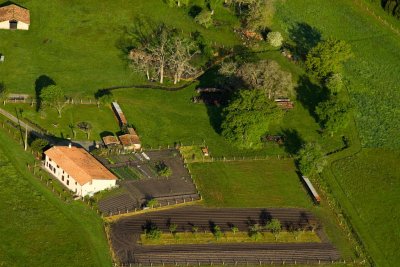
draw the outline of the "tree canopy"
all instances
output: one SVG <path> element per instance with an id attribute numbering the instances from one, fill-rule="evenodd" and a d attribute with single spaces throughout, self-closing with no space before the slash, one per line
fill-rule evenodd
<path id="1" fill-rule="evenodd" d="M 60 118 L 61 116 L 62 111 L 66 105 L 67 104 L 65 95 L 63 89 L 59 86 L 55 85 L 51 85 L 49 86 L 44 88 L 41 92 L 40 97 L 41 101 L 44 106 L 49 106 L 55 108 L 57 111 Z"/>
<path id="2" fill-rule="evenodd" d="M 316 109 L 316 113 L 323 127 L 329 132 L 331 136 L 336 132 L 346 127 L 350 119 L 349 110 L 349 104 L 343 100 L 333 96 L 330 100 L 322 102 L 318 105 Z"/>
<path id="3" fill-rule="evenodd" d="M 340 73 L 342 69 L 342 64 L 353 56 L 350 45 L 342 40 L 337 40 L 333 38 L 328 39 L 320 42 L 313 48 L 308 52 L 305 64 L 307 69 L 310 73 L 318 78 L 323 79 L 335 73 Z"/>
<path id="4" fill-rule="evenodd" d="M 262 145 L 261 138 L 267 131 L 270 121 L 278 119 L 281 117 L 282 111 L 277 106 L 275 102 L 267 99 L 262 91 L 258 90 L 239 90 L 235 95 L 233 99 L 223 111 L 222 134 L 225 138 L 236 145 L 241 148 L 258 148 Z"/>
<path id="5" fill-rule="evenodd" d="M 309 175 L 311 176 L 322 172 L 324 167 L 327 165 L 326 155 L 324 154 L 320 145 L 316 143 L 307 143 L 299 152 L 297 157 L 297 161 L 299 168 L 303 175 Z"/>

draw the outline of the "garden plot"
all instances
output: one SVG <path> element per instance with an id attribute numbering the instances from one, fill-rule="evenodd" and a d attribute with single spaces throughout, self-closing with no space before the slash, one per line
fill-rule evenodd
<path id="1" fill-rule="evenodd" d="M 123 219 L 112 225 L 110 236 L 113 249 L 122 264 L 144 264 L 148 265 L 157 264 L 199 264 L 215 265 L 226 264 L 243 264 L 280 263 L 292 264 L 301 263 L 307 264 L 316 263 L 329 263 L 340 259 L 340 254 L 324 237 L 322 228 L 313 214 L 303 209 L 288 208 L 284 209 L 277 208 L 265 209 L 256 208 L 250 209 L 234 209 L 204 208 L 197 206 L 192 206 L 169 210 L 143 214 Z M 174 232 L 179 233 L 183 236 L 192 234 L 199 236 L 203 233 L 211 233 L 216 226 L 220 227 L 222 239 L 231 232 L 233 227 L 237 227 L 237 235 L 247 233 L 253 225 L 264 226 L 274 218 L 281 222 L 283 232 L 289 234 L 291 228 L 299 228 L 309 232 L 314 229 L 314 234 L 318 235 L 320 241 L 304 242 L 272 242 L 232 243 L 228 242 L 219 244 L 211 243 L 185 244 L 157 245 L 144 245 L 140 243 L 140 239 L 146 229 L 150 226 L 155 227 L 163 234 L 171 232 L 171 225 L 175 225 Z"/>
<path id="2" fill-rule="evenodd" d="M 178 150 L 172 149 L 167 150 L 147 151 L 143 153 L 134 155 L 123 155 L 113 156 L 111 162 L 113 162 L 105 165 L 120 177 L 119 185 L 125 189 L 125 193 L 106 198 L 99 201 L 99 207 L 102 212 L 107 215 L 127 212 L 145 207 L 149 200 L 156 199 L 157 205 L 162 206 L 188 202 L 200 199 L 196 188 L 188 171 L 184 165 L 182 158 Z"/>

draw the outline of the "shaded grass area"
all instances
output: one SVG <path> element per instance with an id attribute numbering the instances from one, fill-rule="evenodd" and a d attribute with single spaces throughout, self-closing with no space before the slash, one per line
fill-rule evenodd
<path id="1" fill-rule="evenodd" d="M 145 234 L 142 234 L 139 242 L 143 245 L 162 245 L 185 244 L 194 244 L 227 243 L 297 243 L 316 242 L 320 242 L 318 235 L 314 232 L 309 231 L 299 232 L 299 236 L 296 236 L 291 232 L 281 231 L 275 239 L 275 235 L 270 232 L 261 232 L 257 239 L 250 237 L 248 233 L 244 232 L 238 232 L 234 234 L 230 232 L 224 232 L 218 240 L 213 233 L 177 233 L 173 234 L 169 233 L 162 233 L 160 239 L 148 239 Z"/>
<path id="2" fill-rule="evenodd" d="M 399 200 L 400 190 L 400 169 L 393 166 L 398 166 L 400 158 L 400 152 L 378 149 L 364 149 L 359 154 L 334 162 L 332 166 L 332 170 L 346 197 L 352 204 L 360 221 L 357 225 L 356 229 L 360 231 L 362 237 L 366 237 L 366 246 L 378 266 L 392 266 L 400 261 L 400 256 L 397 249 L 400 245 L 400 235 L 398 231 L 393 230 L 398 229 L 400 217 L 398 211 L 400 208 Z"/>
<path id="3" fill-rule="evenodd" d="M 82 202 L 63 203 L 28 172 L 26 166 L 27 162 L 33 163 L 33 158 L 22 151 L 15 142 L 10 140 L 4 133 L 0 131 L 0 140 L 2 144 L 0 151 L 0 177 L 0 218 L 7 218 L 7 222 L 3 222 L 0 231 L 1 240 L 0 247 L 0 263 L 5 266 L 21 266 L 25 265 L 36 266 L 111 266 L 111 258 L 103 227 L 102 221 L 95 212 L 89 209 Z"/>
<path id="4" fill-rule="evenodd" d="M 0 69 L 0 76 L 12 92 L 29 93 L 34 95 L 34 87 L 36 79 L 43 75 L 47 75 L 72 95 L 92 95 L 97 89 L 144 82 L 142 76 L 132 72 L 127 66 L 121 47 L 121 39 L 126 29 L 132 27 L 135 20 L 142 17 L 151 19 L 156 23 L 162 22 L 183 31 L 187 35 L 198 30 L 206 39 L 227 47 L 233 46 L 239 43 L 232 30 L 232 25 L 237 24 L 237 20 L 226 8 L 218 7 L 215 11 L 216 17 L 224 23 L 215 28 L 206 29 L 199 25 L 187 14 L 188 10 L 184 8 L 171 8 L 161 0 L 137 1 L 129 1 L 121 0 L 101 2 L 95 0 L 79 1 L 68 1 L 67 5 L 63 0 L 16 1 L 30 10 L 31 16 L 30 31 L 0 31 L 0 51 L 6 58 Z"/>
<path id="5" fill-rule="evenodd" d="M 279 159 L 271 157 L 267 160 L 200 163 L 196 163 L 190 164 L 190 169 L 199 190 L 203 197 L 205 206 L 220 207 L 297 207 L 309 209 L 315 214 L 322 224 L 325 231 L 330 241 L 340 250 L 343 257 L 347 260 L 357 259 L 354 249 L 348 241 L 338 223 L 339 220 L 329 207 L 327 203 L 323 200 L 320 205 L 314 205 L 310 196 L 301 182 L 297 174 L 293 160 L 289 159 Z"/>
<path id="6" fill-rule="evenodd" d="M 95 105 L 67 105 L 63 111 L 61 118 L 59 118 L 55 109 L 47 108 L 43 109 L 43 111 L 36 112 L 35 108 L 28 104 L 12 104 L 11 103 L 2 107 L 15 116 L 17 115 L 28 123 L 33 122 L 58 137 L 65 138 L 71 138 L 77 140 L 87 140 L 87 134 L 79 129 L 76 124 L 83 121 L 88 122 L 92 125 L 92 128 L 89 140 L 101 140 L 101 135 L 110 134 L 114 134 L 120 130 L 117 119 L 115 117 L 111 107 L 100 106 L 100 109 Z M 74 125 L 74 130 L 76 133 L 76 138 L 74 138 L 72 128 L 71 130 L 70 125 Z"/>

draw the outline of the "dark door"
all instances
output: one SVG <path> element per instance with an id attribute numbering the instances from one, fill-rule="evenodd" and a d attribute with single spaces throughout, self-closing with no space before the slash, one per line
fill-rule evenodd
<path id="1" fill-rule="evenodd" d="M 14 21 L 10 21 L 10 29 L 17 29 L 18 21 L 12 20 Z"/>

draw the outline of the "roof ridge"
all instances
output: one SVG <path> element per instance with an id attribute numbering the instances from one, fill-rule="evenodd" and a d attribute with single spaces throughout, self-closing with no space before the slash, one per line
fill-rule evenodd
<path id="1" fill-rule="evenodd" d="M 74 167 L 78 168 L 82 171 L 87 175 L 92 178 L 92 175 L 91 175 L 84 169 L 76 163 L 75 162 L 68 154 L 65 154 L 63 153 L 65 157 L 67 157 L 69 160 L 74 166 Z M 81 148 L 73 147 L 69 148 L 68 149 L 74 148 L 73 149 L 81 150 Z M 57 146 L 55 147 L 59 150 L 58 151 L 62 153 L 62 151 L 57 148 L 59 148 L 62 146 Z M 82 149 L 85 153 L 87 153 L 86 150 Z M 75 178 L 73 177 L 75 180 L 76 178 L 75 176 Z M 87 184 L 85 183 L 81 185 Z"/>

